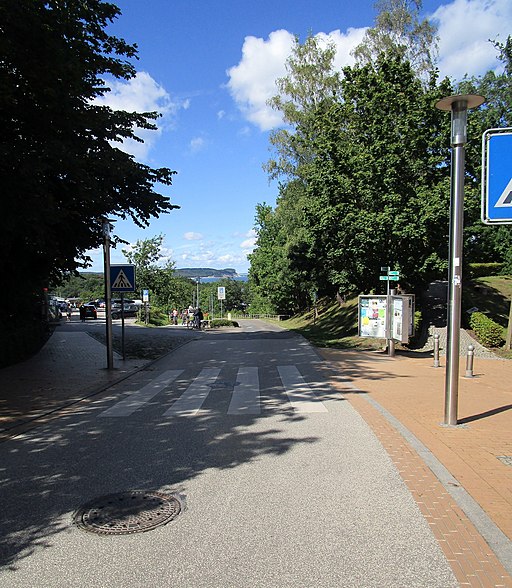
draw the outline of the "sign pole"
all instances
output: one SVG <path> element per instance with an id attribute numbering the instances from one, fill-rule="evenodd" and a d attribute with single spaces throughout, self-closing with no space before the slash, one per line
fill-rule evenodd
<path id="1" fill-rule="evenodd" d="M 446 111 L 451 111 L 451 138 L 452 154 L 451 177 L 450 215 L 449 238 L 449 266 L 447 340 L 445 383 L 445 405 L 444 424 L 450 426 L 457 426 L 460 336 L 462 287 L 462 266 L 463 244 L 465 149 L 464 145 L 467 141 L 467 110 L 480 105 L 486 100 L 482 97 L 475 95 L 455 95 L 442 99 L 435 104 L 436 108 Z"/>
<path id="2" fill-rule="evenodd" d="M 108 219 L 104 219 L 103 224 L 104 246 L 104 270 L 105 292 L 106 333 L 107 365 L 107 369 L 113 369 L 113 351 L 112 328 L 111 303 L 111 291 L 110 268 L 110 234 L 111 226 Z"/>

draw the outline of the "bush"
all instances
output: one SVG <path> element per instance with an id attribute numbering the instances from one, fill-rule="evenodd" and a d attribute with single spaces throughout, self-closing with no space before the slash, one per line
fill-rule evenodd
<path id="1" fill-rule="evenodd" d="M 480 342 L 487 347 L 500 347 L 503 342 L 503 328 L 481 312 L 475 312 L 471 314 L 470 321 L 470 326 L 475 333 Z"/>
<path id="2" fill-rule="evenodd" d="M 211 328 L 224 327 L 239 327 L 239 324 L 235 321 L 230 320 L 226 319 L 212 319 L 210 323 Z"/>
<path id="3" fill-rule="evenodd" d="M 148 310 L 149 319 L 146 323 L 146 308 L 142 307 L 139 313 L 138 318 L 138 322 L 148 324 L 151 326 L 164 326 L 169 324 L 169 320 L 167 312 L 163 309 L 156 307 L 151 306 Z"/>
<path id="4" fill-rule="evenodd" d="M 471 279 L 474 279 L 482 277 L 493 276 L 499 275 L 502 271 L 504 267 L 504 263 L 469 263 L 469 275 Z"/>

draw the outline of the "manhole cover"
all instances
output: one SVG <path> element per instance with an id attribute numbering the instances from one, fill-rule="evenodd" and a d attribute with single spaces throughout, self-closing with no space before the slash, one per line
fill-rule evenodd
<path id="1" fill-rule="evenodd" d="M 181 511 L 181 503 L 176 497 L 157 492 L 137 491 L 129 491 L 121 493 L 112 494 L 95 499 L 77 510 L 73 517 L 74 523 L 81 529 L 102 535 L 122 535 L 148 531 L 165 524 L 176 518 Z"/>

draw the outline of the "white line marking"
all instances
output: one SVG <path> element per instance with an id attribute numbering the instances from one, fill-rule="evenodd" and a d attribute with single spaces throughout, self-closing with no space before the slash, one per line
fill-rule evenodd
<path id="1" fill-rule="evenodd" d="M 210 388 L 220 373 L 220 369 L 212 368 L 205 368 L 200 373 L 193 381 L 187 389 L 172 405 L 164 414 L 164 416 L 193 416 L 199 411 L 206 398 L 210 392 Z"/>
<path id="2" fill-rule="evenodd" d="M 256 414 L 260 414 L 261 410 L 260 404 L 258 367 L 240 367 L 238 371 L 237 381 L 232 394 L 232 398 L 229 406 L 228 413 L 233 415 Z"/>
<path id="3" fill-rule="evenodd" d="M 316 397 L 314 393 L 304 380 L 297 367 L 293 365 L 287 366 L 278 366 L 279 374 L 287 395 L 292 406 L 297 412 L 306 413 L 323 413 L 328 412 L 323 403 Z"/>
<path id="4" fill-rule="evenodd" d="M 127 397 L 101 413 L 99 417 L 122 417 L 130 415 L 150 400 L 170 383 L 176 379 L 181 374 L 183 370 L 168 370 L 156 378 L 139 390 L 133 392 Z"/>

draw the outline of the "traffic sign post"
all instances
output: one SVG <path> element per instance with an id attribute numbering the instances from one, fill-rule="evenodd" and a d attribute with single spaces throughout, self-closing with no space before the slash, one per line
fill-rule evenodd
<path id="1" fill-rule="evenodd" d="M 110 274 L 111 292 L 131 292 L 135 291 L 135 265 L 125 264 L 120 265 L 110 265 Z"/>
<path id="2" fill-rule="evenodd" d="M 482 142 L 482 221 L 486 224 L 493 225 L 512 224 L 512 128 L 503 128 L 501 129 L 489 129 L 483 133 Z M 512 348 L 512 300 L 511 298 L 505 348 L 508 349 Z"/>
<path id="3" fill-rule="evenodd" d="M 512 128 L 505 128 L 501 129 L 489 129 L 483 133 L 482 142 L 482 221 L 486 224 L 512 224 Z"/>

